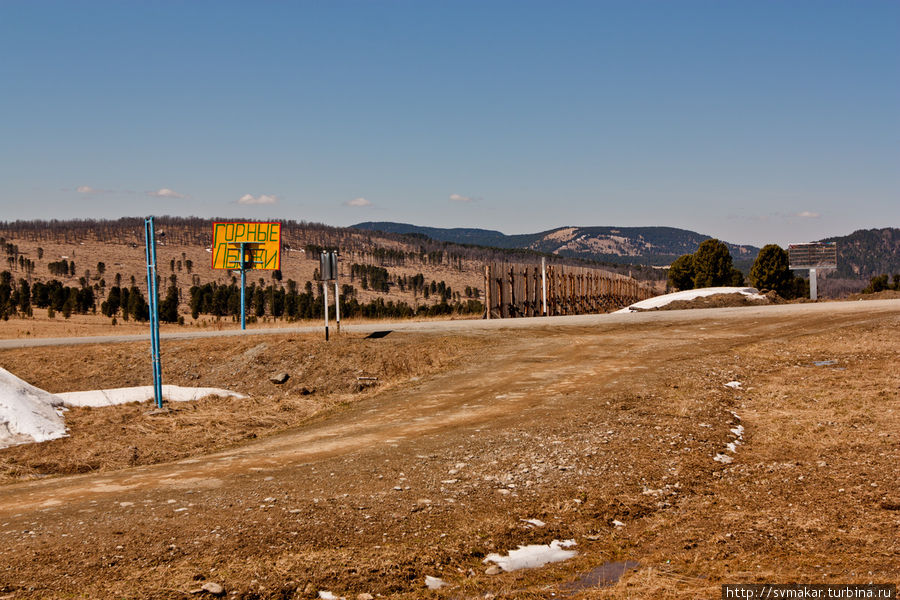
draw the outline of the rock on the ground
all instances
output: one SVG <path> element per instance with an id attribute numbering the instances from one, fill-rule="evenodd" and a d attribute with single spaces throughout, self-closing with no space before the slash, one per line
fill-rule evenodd
<path id="1" fill-rule="evenodd" d="M 281 372 L 270 376 L 270 381 L 275 384 L 283 384 L 289 379 L 290 375 L 286 372 Z"/>
<path id="2" fill-rule="evenodd" d="M 216 596 L 224 595 L 226 589 L 221 584 L 214 582 L 207 582 L 202 586 L 202 590 Z"/>

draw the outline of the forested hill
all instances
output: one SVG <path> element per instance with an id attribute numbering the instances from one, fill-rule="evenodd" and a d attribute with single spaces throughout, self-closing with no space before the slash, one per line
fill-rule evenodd
<path id="1" fill-rule="evenodd" d="M 669 227 L 563 227 L 534 234 L 506 235 L 498 231 L 469 228 L 445 229 L 389 222 L 367 222 L 352 226 L 357 229 L 426 236 L 432 239 L 463 244 L 473 244 L 503 248 L 520 248 L 564 256 L 612 262 L 661 266 L 666 265 L 682 254 L 693 253 L 701 242 L 711 237 L 691 231 Z M 747 270 L 759 251 L 757 247 L 732 244 L 726 242 L 738 267 Z"/>
<path id="2" fill-rule="evenodd" d="M 838 250 L 838 266 L 837 273 L 838 277 L 868 279 L 876 275 L 900 273 L 900 229 L 891 227 L 879 229 L 858 230 L 846 236 L 828 238 L 822 241 L 836 242 Z"/>

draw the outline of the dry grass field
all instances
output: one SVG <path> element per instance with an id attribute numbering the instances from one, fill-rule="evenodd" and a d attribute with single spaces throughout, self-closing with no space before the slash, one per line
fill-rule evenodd
<path id="1" fill-rule="evenodd" d="M 723 582 L 896 583 L 900 578 L 900 382 L 896 342 L 900 303 L 884 301 L 644 313 L 582 325 L 445 333 L 395 332 L 380 340 L 347 337 L 332 345 L 299 335 L 237 341 L 226 349 L 218 339 L 171 342 L 166 376 L 173 383 L 226 386 L 250 394 L 250 400 L 212 399 L 153 415 L 146 404 L 68 413 L 71 437 L 38 446 L 0 449 L 5 483 L 0 489 L 0 596 L 8 598 L 212 598 L 201 586 L 216 582 L 228 598 L 314 598 L 327 591 L 344 598 L 718 598 Z M 2 351 L 0 365 L 49 390 L 147 381 L 137 371 L 147 347 L 127 344 L 99 348 L 65 347 Z M 575 540 L 576 557 L 535 569 L 495 573 L 484 560 L 491 553 L 564 539 Z M 284 388 L 267 382 L 271 371 L 292 373 Z M 379 376 L 378 387 L 361 389 L 356 376 Z M 424 577 L 440 577 L 449 586 L 429 591 Z"/>

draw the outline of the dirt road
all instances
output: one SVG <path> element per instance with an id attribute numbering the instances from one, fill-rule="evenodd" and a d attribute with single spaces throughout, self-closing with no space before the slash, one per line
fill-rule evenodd
<path id="1" fill-rule="evenodd" d="M 769 451 L 760 430 L 785 428 L 784 415 L 767 402 L 786 389 L 779 369 L 826 359 L 844 352 L 856 357 L 880 336 L 888 340 L 900 319 L 900 300 L 497 321 L 390 324 L 394 334 L 458 331 L 462 336 L 500 336 L 501 342 L 452 371 L 408 383 L 315 420 L 306 426 L 208 456 L 102 474 L 49 479 L 0 487 L 0 593 L 2 597 L 189 598 L 208 582 L 220 583 L 231 598 L 312 598 L 325 589 L 350 598 L 362 593 L 406 597 L 548 597 L 552 594 L 597 598 L 636 585 L 632 594 L 650 596 L 669 586 L 673 597 L 713 593 L 717 582 L 753 579 L 754 573 L 816 577 L 816 582 L 831 581 L 829 565 L 809 563 L 785 540 L 779 550 L 760 540 L 745 562 L 733 550 L 731 532 L 768 518 L 783 518 L 786 532 L 803 518 L 809 539 L 831 543 L 807 514 L 772 512 L 771 497 L 752 500 L 754 480 L 741 470 L 756 452 Z M 577 540 L 578 558 L 539 570 L 486 575 L 485 555 L 563 538 Z M 872 506 L 894 501 L 897 461 L 896 429 L 865 449 Z M 870 364 L 887 389 L 883 414 L 867 422 L 849 408 L 832 418 L 883 433 L 898 417 L 896 376 Z M 642 565 L 612 588 L 578 582 L 581 573 L 622 558 Z M 893 543 L 869 554 L 867 579 L 898 578 L 896 534 Z M 722 503 L 747 497 L 744 526 L 721 525 Z M 828 371 L 840 387 L 860 389 L 860 377 L 847 357 L 846 371 Z M 875 510 L 882 537 L 900 532 L 896 512 Z M 758 388 L 782 390 L 763 396 L 723 384 L 756 379 Z M 888 342 L 868 350 L 887 366 L 898 357 Z M 788 505 L 815 507 L 819 494 L 807 490 Z M 435 592 L 424 587 L 424 576 L 442 577 L 450 586 Z M 834 449 L 826 464 L 842 465 L 853 458 Z M 744 428 L 735 453 L 726 451 L 738 424 Z M 824 371 L 803 372 L 809 386 Z"/>
<path id="2" fill-rule="evenodd" d="M 611 313 L 595 315 L 557 316 L 544 318 L 431 320 L 420 321 L 406 320 L 380 322 L 374 321 L 344 321 L 342 325 L 345 333 L 370 333 L 378 331 L 406 331 L 427 333 L 538 329 L 557 327 L 639 324 L 671 321 L 674 317 L 683 322 L 709 319 L 712 315 L 690 311 L 677 311 L 677 318 L 665 312 L 652 312 L 636 313 Z M 726 318 L 736 310 L 744 319 L 762 316 L 773 318 L 783 315 L 799 316 L 817 314 L 832 316 L 842 314 L 854 314 L 861 310 L 882 311 L 896 305 L 894 300 L 866 301 L 864 310 L 853 302 L 833 302 L 719 309 L 715 316 Z M 322 325 L 286 325 L 279 327 L 252 327 L 244 331 L 237 329 L 163 332 L 161 340 L 184 340 L 244 336 L 266 336 L 290 333 L 325 333 Z M 0 350 L 7 349 L 50 346 L 125 343 L 149 340 L 148 334 L 139 334 L 66 337 L 15 338 L 0 339 Z M 331 331 L 336 333 L 336 327 L 332 321 Z"/>

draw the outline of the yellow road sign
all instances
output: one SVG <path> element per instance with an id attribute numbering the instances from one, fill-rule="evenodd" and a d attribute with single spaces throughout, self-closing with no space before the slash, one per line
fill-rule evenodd
<path id="1" fill-rule="evenodd" d="M 281 224 L 276 222 L 213 222 L 212 269 L 241 269 L 241 245 L 244 244 L 245 252 L 245 269 L 254 269 L 273 270 L 280 269 L 280 260 Z"/>

